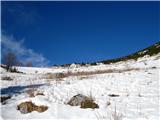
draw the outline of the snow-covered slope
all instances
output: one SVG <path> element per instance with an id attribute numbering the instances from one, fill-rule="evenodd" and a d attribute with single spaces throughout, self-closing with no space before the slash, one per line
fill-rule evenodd
<path id="1" fill-rule="evenodd" d="M 1 96 L 8 95 L 12 96 L 10 100 L 9 98 L 4 105 L 0 104 L 1 110 L 1 119 L 15 119 L 19 120 L 26 119 L 52 119 L 71 119 L 75 120 L 79 119 L 83 119 L 87 120 L 91 119 L 98 120 L 103 118 L 107 120 L 113 119 L 113 115 L 116 107 L 117 114 L 122 115 L 122 120 L 160 120 L 160 111 L 159 113 L 160 106 L 159 102 L 160 91 L 159 87 L 160 87 L 159 77 L 160 73 L 160 53 L 152 56 L 145 56 L 137 60 L 133 60 L 123 61 L 112 64 L 102 64 L 94 66 L 85 67 L 57 67 L 47 68 L 19 67 L 18 70 L 24 73 L 10 73 L 1 68 Z M 66 103 L 74 96 L 78 94 L 82 94 L 88 96 L 92 95 L 95 101 L 99 105 L 99 109 L 90 109 L 92 108 L 84 109 L 80 108 L 80 106 L 71 106 Z M 35 111 L 27 114 L 22 114 L 17 109 L 17 105 L 25 101 L 31 101 L 37 105 L 45 105 L 49 108 L 45 112 L 39 113 Z M 28 94 L 27 90 L 32 90 L 37 91 L 45 95 L 38 95 L 31 98 Z M 52 77 L 48 77 L 48 75 L 53 75 L 58 73 L 68 74 L 67 77 L 59 78 Z M 5 76 L 11 77 L 14 80 L 4 80 Z M 119 95 L 115 97 L 109 95 Z"/>

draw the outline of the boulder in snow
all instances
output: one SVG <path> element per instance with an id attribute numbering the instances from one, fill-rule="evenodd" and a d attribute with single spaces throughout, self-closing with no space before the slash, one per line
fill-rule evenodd
<path id="1" fill-rule="evenodd" d="M 99 108 L 98 104 L 94 103 L 93 99 L 89 97 L 85 96 L 81 94 L 80 94 L 73 96 L 68 103 L 69 105 L 74 106 L 79 106 L 80 104 L 81 108 L 94 108 L 92 109 L 96 108 Z"/>
<path id="2" fill-rule="evenodd" d="M 48 108 L 48 107 L 43 105 L 39 106 L 36 105 L 29 101 L 30 102 L 24 102 L 18 105 L 17 108 L 21 113 L 25 114 L 29 113 L 33 111 L 42 112 L 46 111 Z"/>

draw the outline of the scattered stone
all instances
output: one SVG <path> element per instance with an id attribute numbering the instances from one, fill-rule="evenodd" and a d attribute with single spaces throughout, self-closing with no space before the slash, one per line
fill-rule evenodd
<path id="1" fill-rule="evenodd" d="M 114 94 L 110 94 L 107 96 L 114 97 L 119 97 L 119 95 Z"/>
<path id="2" fill-rule="evenodd" d="M 158 67 L 153 66 L 155 67 L 152 67 L 152 69 L 156 69 Z"/>
<path id="3" fill-rule="evenodd" d="M 1 96 L 0 99 L 1 97 L 1 101 L 2 105 L 6 104 L 6 100 L 10 99 L 12 97 L 10 96 Z"/>
<path id="4" fill-rule="evenodd" d="M 32 112 L 32 111 L 43 112 L 47 110 L 48 108 L 48 107 L 43 105 L 39 106 L 38 106 L 34 104 L 30 101 L 28 102 L 24 102 L 20 104 L 17 106 L 17 110 L 19 110 L 22 114 L 26 114 Z"/>
<path id="5" fill-rule="evenodd" d="M 3 77 L 2 76 L 1 80 L 6 80 L 10 81 L 13 80 L 11 77 L 7 76 Z"/>

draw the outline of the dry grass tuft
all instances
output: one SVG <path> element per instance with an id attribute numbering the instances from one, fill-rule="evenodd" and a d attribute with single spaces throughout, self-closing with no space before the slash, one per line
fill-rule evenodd
<path id="1" fill-rule="evenodd" d="M 34 97 L 38 95 L 43 95 L 43 96 L 45 95 L 41 92 L 37 91 L 37 89 L 33 88 L 26 91 L 26 92 L 29 96 L 30 97 Z"/>
<path id="2" fill-rule="evenodd" d="M 44 78 L 49 79 L 55 79 L 56 78 L 56 74 L 51 73 L 47 73 L 45 76 L 47 77 Z"/>
<path id="3" fill-rule="evenodd" d="M 117 112 L 116 108 L 115 106 L 115 110 L 112 114 L 112 116 L 111 120 L 122 120 L 123 119 L 123 115 L 122 114 Z"/>
<path id="4" fill-rule="evenodd" d="M 30 97 L 35 97 L 35 93 L 36 89 L 33 88 L 26 91 L 26 92 L 29 96 Z"/>
<path id="5" fill-rule="evenodd" d="M 91 109 L 99 108 L 98 104 L 97 104 L 91 99 L 86 99 L 84 102 L 83 100 L 80 107 L 83 108 L 93 108 Z"/>
<path id="6" fill-rule="evenodd" d="M 43 105 L 39 106 L 38 106 L 34 104 L 30 101 L 28 102 L 23 102 L 17 106 L 17 110 L 20 110 L 21 113 L 25 114 L 29 113 L 33 111 L 42 112 L 46 111 L 48 108 L 48 107 Z"/>

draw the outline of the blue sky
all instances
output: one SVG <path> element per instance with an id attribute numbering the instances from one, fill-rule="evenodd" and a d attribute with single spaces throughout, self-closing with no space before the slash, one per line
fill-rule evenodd
<path id="1" fill-rule="evenodd" d="M 149 46 L 160 40 L 160 26 L 159 22 L 160 18 L 160 2 L 91 2 L 58 2 L 54 1 L 50 2 L 19 2 L 2 2 L 2 41 L 10 50 L 12 44 L 19 47 L 17 48 L 13 47 L 12 50 L 19 52 L 21 51 L 25 52 L 20 54 L 19 58 L 25 61 L 29 60 L 33 60 L 37 64 L 48 65 L 69 63 L 76 62 L 89 62 L 120 57 L 130 54 Z M 7 42 L 3 42 L 4 38 Z"/>

